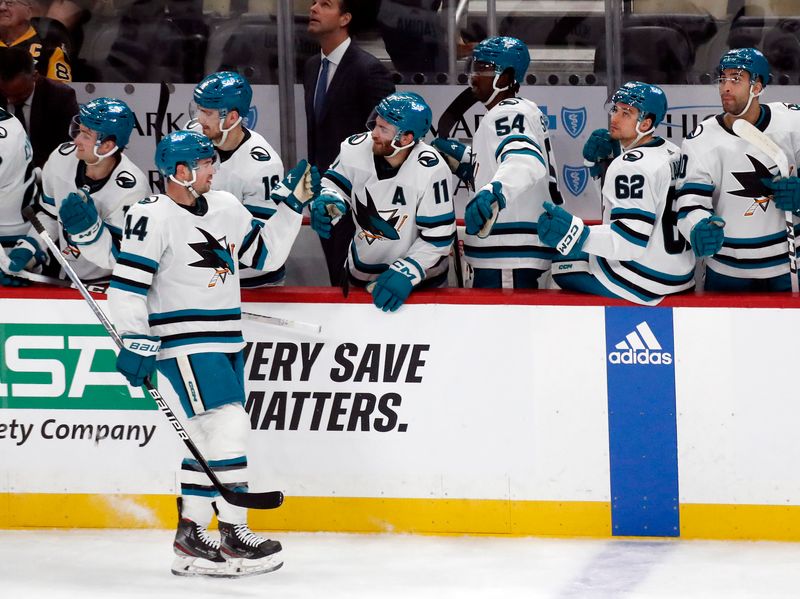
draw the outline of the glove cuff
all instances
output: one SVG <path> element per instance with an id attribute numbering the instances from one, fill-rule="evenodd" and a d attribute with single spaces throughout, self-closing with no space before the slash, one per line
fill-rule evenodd
<path id="1" fill-rule="evenodd" d="M 270 197 L 276 204 L 284 203 L 294 211 L 301 215 L 305 207 L 305 204 L 299 201 L 288 187 L 281 180 L 272 190 Z"/>
<path id="2" fill-rule="evenodd" d="M 77 233 L 70 233 L 69 235 L 71 242 L 78 246 L 83 245 L 87 245 L 95 242 L 101 235 L 105 227 L 103 221 L 98 217 L 94 224 L 82 231 Z"/>
<path id="3" fill-rule="evenodd" d="M 506 206 L 506 200 L 505 196 L 503 192 L 502 183 L 498 181 L 492 181 L 478 191 L 488 191 L 493 194 L 500 209 L 504 209 Z"/>
<path id="4" fill-rule="evenodd" d="M 155 336 L 137 335 L 122 335 L 123 347 L 127 350 L 145 357 L 157 356 L 161 343 L 160 337 Z"/>
<path id="5" fill-rule="evenodd" d="M 408 278 L 412 285 L 415 286 L 419 284 L 425 277 L 425 270 L 416 260 L 407 257 L 405 258 L 396 260 L 390 265 L 390 269 L 398 272 Z"/>
<path id="6" fill-rule="evenodd" d="M 556 246 L 557 251 L 563 255 L 568 255 L 578 246 L 582 246 L 589 233 L 581 219 L 575 215 L 571 215 L 572 219 L 565 235 L 561 239 Z"/>

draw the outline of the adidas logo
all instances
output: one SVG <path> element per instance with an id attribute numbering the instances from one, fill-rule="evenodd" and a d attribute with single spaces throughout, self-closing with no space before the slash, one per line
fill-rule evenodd
<path id="1" fill-rule="evenodd" d="M 671 354 L 662 350 L 661 346 L 647 322 L 641 322 L 626 336 L 624 340 L 616 344 L 615 349 L 618 351 L 613 351 L 608 354 L 608 359 L 611 364 L 636 364 L 667 365 L 672 364 L 673 359 Z"/>

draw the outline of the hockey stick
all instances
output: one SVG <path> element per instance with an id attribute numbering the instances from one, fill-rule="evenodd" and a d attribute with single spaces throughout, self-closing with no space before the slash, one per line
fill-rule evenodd
<path id="1" fill-rule="evenodd" d="M 458 95 L 444 111 L 437 122 L 437 137 L 442 138 L 448 138 L 456 124 L 462 119 L 464 115 L 472 106 L 478 102 L 478 98 L 474 94 L 471 88 L 467 87 Z M 456 229 L 453 247 L 454 263 L 456 270 L 456 280 L 459 288 L 464 288 L 464 282 L 462 266 L 461 249 L 457 231 Z M 488 228 L 484 237 L 487 235 L 497 217 L 497 212 L 493 211 L 493 219 L 490 219 L 491 223 L 487 221 Z"/>
<path id="2" fill-rule="evenodd" d="M 243 312 L 241 314 L 246 319 L 267 324 L 305 330 L 315 333 L 321 333 L 322 329 L 321 325 L 300 321 L 298 321 L 248 312 Z"/>
<path id="3" fill-rule="evenodd" d="M 775 142 L 752 124 L 744 119 L 737 119 L 733 124 L 732 130 L 740 137 L 764 153 L 775 162 L 778 167 L 781 177 L 785 178 L 790 176 L 792 171 L 785 154 Z M 798 280 L 795 233 L 793 216 L 791 211 L 784 211 L 785 219 L 790 270 L 791 288 L 793 293 L 797 293 L 799 289 Z"/>
<path id="4" fill-rule="evenodd" d="M 160 82 L 159 94 L 155 122 L 155 143 L 156 149 L 164 135 L 162 130 L 168 107 L 170 93 L 168 84 L 164 81 Z M 158 183 L 161 193 L 165 192 L 166 181 L 159 171 L 158 176 Z"/>
<path id="5" fill-rule="evenodd" d="M 143 386 L 169 421 L 219 493 L 230 504 L 246 508 L 263 509 L 275 509 L 283 503 L 283 492 L 275 491 L 259 493 L 240 493 L 232 491 L 223 485 L 211 469 L 183 426 L 147 376 L 144 380 Z M 56 245 L 35 214 L 32 208 L 28 207 L 23 210 L 23 216 L 32 224 L 42 240 L 61 263 L 62 267 L 109 335 L 118 347 L 122 347 L 122 340 L 110 321 L 86 288 L 70 265 L 60 252 Z"/>

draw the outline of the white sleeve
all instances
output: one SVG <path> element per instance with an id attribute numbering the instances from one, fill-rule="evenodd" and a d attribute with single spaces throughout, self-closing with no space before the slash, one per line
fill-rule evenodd
<path id="1" fill-rule="evenodd" d="M 712 215 L 714 211 L 712 202 L 715 189 L 715 185 L 711 171 L 706 164 L 706 158 L 702 156 L 701 142 L 696 142 L 699 137 L 687 138 L 681 147 L 684 169 L 676 184 L 676 206 L 679 230 L 686 239 L 690 239 L 691 231 L 698 222 Z"/>
<path id="2" fill-rule="evenodd" d="M 107 293 L 110 317 L 120 335 L 130 334 L 149 335 L 150 329 L 148 319 L 147 296 L 158 269 L 161 258 L 167 247 L 166 230 L 152 204 L 137 204 L 131 207 L 126 216 L 130 223 L 129 233 L 123 236 L 121 249 L 112 273 L 111 281 Z M 160 196 L 158 201 L 169 201 Z"/>
<path id="3" fill-rule="evenodd" d="M 242 239 L 238 256 L 240 262 L 246 266 L 263 271 L 275 271 L 285 263 L 302 224 L 302 215 L 297 213 L 284 203 L 279 203 L 277 207 L 275 214 L 265 222 L 254 218 L 242 205 Z"/>

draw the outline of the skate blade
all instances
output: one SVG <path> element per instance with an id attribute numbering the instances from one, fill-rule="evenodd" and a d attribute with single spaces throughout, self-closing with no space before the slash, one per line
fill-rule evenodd
<path id="1" fill-rule="evenodd" d="M 283 566 L 283 562 L 275 553 L 260 560 L 246 560 L 238 558 L 228 560 L 226 570 L 218 574 L 210 574 L 209 576 L 225 578 L 239 578 L 269 573 L 279 569 Z"/>
<path id="2" fill-rule="evenodd" d="M 175 575 L 188 577 L 195 576 L 218 577 L 226 572 L 228 566 L 227 562 L 213 562 L 200 558 L 185 556 L 177 556 L 173 562 L 171 572 Z"/>

